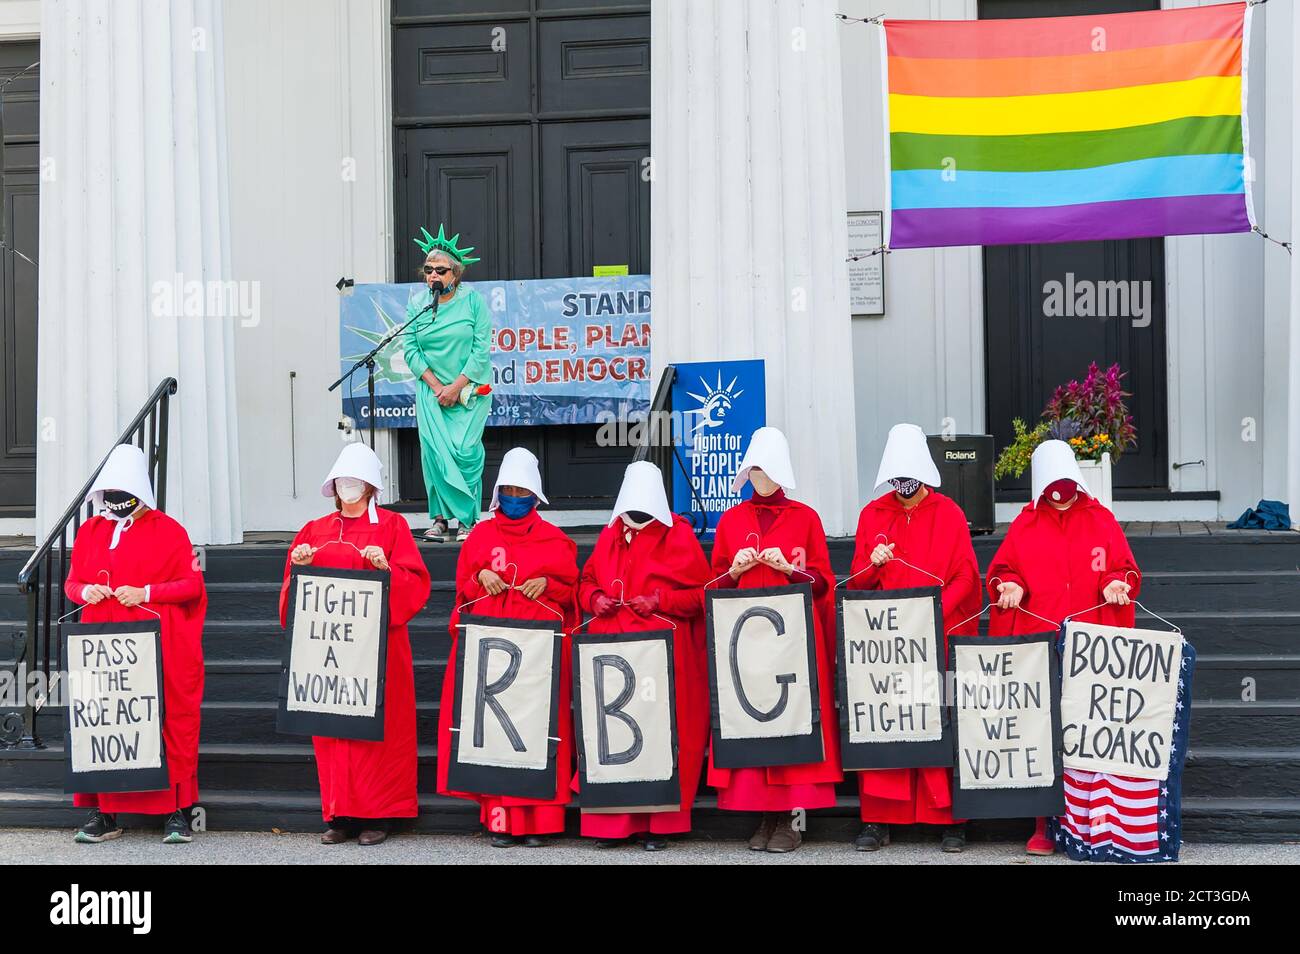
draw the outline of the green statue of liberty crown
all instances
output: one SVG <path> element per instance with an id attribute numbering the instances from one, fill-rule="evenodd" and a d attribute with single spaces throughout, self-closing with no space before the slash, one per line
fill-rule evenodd
<path id="1" fill-rule="evenodd" d="M 476 257 L 471 257 L 467 254 L 476 250 L 472 247 L 459 248 L 457 243 L 459 238 L 459 233 L 450 238 L 445 237 L 444 225 L 440 224 L 438 235 L 434 238 L 425 227 L 421 228 L 422 237 L 418 236 L 413 240 L 422 250 L 426 256 L 431 252 L 436 249 L 446 252 L 464 266 L 481 261 Z"/>

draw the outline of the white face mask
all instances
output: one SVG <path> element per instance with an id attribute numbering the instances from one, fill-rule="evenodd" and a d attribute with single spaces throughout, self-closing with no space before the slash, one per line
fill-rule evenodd
<path id="1" fill-rule="evenodd" d="M 358 502 L 364 496 L 367 483 L 362 480 L 350 477 L 335 478 L 335 492 L 344 503 L 351 504 Z"/>

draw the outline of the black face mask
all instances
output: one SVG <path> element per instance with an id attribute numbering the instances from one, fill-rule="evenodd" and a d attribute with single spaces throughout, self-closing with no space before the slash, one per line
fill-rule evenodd
<path id="1" fill-rule="evenodd" d="M 129 514 L 139 506 L 138 498 L 129 492 L 117 490 L 107 490 L 102 493 L 106 509 L 112 514 Z"/>
<path id="2" fill-rule="evenodd" d="M 634 510 L 626 511 L 626 516 L 631 519 L 634 523 L 640 524 L 648 522 L 653 518 L 652 514 L 646 512 Z"/>

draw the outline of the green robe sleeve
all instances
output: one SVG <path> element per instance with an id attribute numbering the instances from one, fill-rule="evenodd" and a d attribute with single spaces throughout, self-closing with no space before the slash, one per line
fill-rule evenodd
<path id="1" fill-rule="evenodd" d="M 429 369 L 429 364 L 425 359 L 418 343 L 417 334 L 414 325 L 402 336 L 404 344 L 403 354 L 405 362 L 416 380 L 420 380 L 424 372 Z M 413 302 L 407 306 L 407 314 L 408 320 L 417 311 Z"/>
<path id="2" fill-rule="evenodd" d="M 478 384 L 490 383 L 492 379 L 490 350 L 492 319 L 481 295 L 475 293 L 470 302 L 473 314 L 473 338 L 471 348 L 461 372 L 471 382 Z"/>

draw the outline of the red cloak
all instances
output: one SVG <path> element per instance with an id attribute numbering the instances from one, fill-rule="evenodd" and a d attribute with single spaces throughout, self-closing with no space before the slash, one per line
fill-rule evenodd
<path id="1" fill-rule="evenodd" d="M 785 800 L 781 794 L 766 791 L 777 786 L 799 788 L 792 798 L 797 804 L 785 807 L 813 808 L 834 805 L 834 783 L 843 779 L 839 755 L 839 731 L 834 702 L 833 668 L 835 623 L 834 580 L 825 533 L 819 517 L 810 506 L 781 496 L 774 519 L 764 532 L 760 528 L 760 507 L 752 500 L 739 503 L 721 515 L 717 526 L 712 554 L 712 576 L 726 574 L 737 552 L 747 547 L 766 548 L 779 547 L 788 560 L 813 574 L 814 620 L 824 758 L 819 763 L 736 770 L 716 767 L 709 758 L 708 783 L 722 791 L 739 782 L 746 792 L 740 802 L 766 801 L 768 807 L 755 810 L 777 810 L 775 803 Z M 809 582 L 800 572 L 788 575 L 760 563 L 733 581 L 727 574 L 714 587 L 759 588 Z M 726 792 L 719 791 L 720 804 L 729 800 Z M 816 785 L 816 793 L 807 789 Z"/>
<path id="2" fill-rule="evenodd" d="M 892 543 L 894 556 L 943 579 L 941 595 L 945 634 L 944 651 L 946 660 L 948 629 L 959 634 L 977 634 L 981 600 L 979 571 L 965 516 L 954 501 L 931 489 L 927 496 L 908 511 L 892 491 L 868 504 L 862 511 L 857 525 L 855 551 L 847 588 L 881 590 L 936 586 L 936 579 L 895 559 L 876 569 L 869 558 L 876 545 Z M 951 824 L 951 769 L 937 768 L 864 770 L 857 773 L 863 822 L 906 824 L 914 823 Z"/>
<path id="3" fill-rule="evenodd" d="M 357 570 L 375 569 L 358 551 L 371 545 L 380 546 L 388 561 L 391 574 L 384 711 L 384 738 L 381 742 L 312 737 L 320 782 L 323 819 L 376 819 L 414 817 L 418 814 L 417 777 L 418 764 L 415 695 L 412 655 L 407 623 L 426 604 L 430 591 L 430 576 L 406 522 L 399 514 L 377 507 L 378 523 L 370 524 L 368 512 L 352 518 L 333 513 L 307 523 L 295 537 L 289 552 L 303 542 L 317 548 L 311 566 Z M 280 600 L 281 625 L 286 626 L 291 564 L 287 556 Z"/>
<path id="4" fill-rule="evenodd" d="M 74 543 L 65 591 L 68 598 L 81 605 L 85 585 L 149 587 L 149 602 L 129 609 L 111 597 L 95 605 L 86 605 L 79 618 L 83 623 L 148 621 L 161 617 L 161 642 L 164 671 L 164 736 L 170 788 L 156 792 L 75 794 L 74 805 L 99 808 L 107 813 L 171 814 L 198 801 L 197 772 L 201 706 L 205 673 L 201 639 L 207 602 L 203 578 L 185 528 L 167 514 L 151 509 L 134 518 L 133 524 L 120 535 L 118 548 L 109 549 L 115 523 L 97 515 L 81 526 Z"/>
<path id="5" fill-rule="evenodd" d="M 1021 606 L 1051 621 L 1051 625 L 1026 612 L 991 610 L 990 635 L 1022 634 L 1049 631 L 1068 615 L 1079 621 L 1131 627 L 1135 620 L 1135 607 L 1111 605 L 1089 610 L 1105 601 L 1102 590 L 1114 580 L 1129 582 L 1131 599 L 1138 598 L 1142 578 L 1126 538 L 1111 511 L 1082 492 L 1068 510 L 1060 511 L 1045 503 L 1026 506 L 1011 525 L 988 570 L 986 580 L 990 600 L 996 603 L 998 582 L 1015 582 L 1025 590 Z"/>
<path id="6" fill-rule="evenodd" d="M 620 519 L 602 531 L 584 567 L 578 596 L 582 609 L 590 614 L 596 593 L 625 603 L 637 596 L 660 595 L 659 615 L 641 616 L 624 604 L 610 617 L 593 617 L 584 631 L 615 634 L 661 629 L 672 626 L 678 738 L 678 766 L 681 796 L 680 810 L 654 813 L 582 813 L 581 834 L 604 839 L 625 838 L 642 831 L 663 834 L 687 832 L 691 827 L 691 810 L 698 789 L 709 732 L 709 702 L 705 655 L 703 588 L 713 574 L 688 520 L 676 514 L 671 529 L 656 520 L 639 530 L 628 528 Z"/>
<path id="7" fill-rule="evenodd" d="M 461 549 L 457 567 L 455 607 L 450 619 L 451 651 L 442 686 L 438 728 L 438 793 L 478 801 L 481 821 L 491 831 L 520 836 L 563 832 L 565 806 L 570 800 L 569 785 L 573 757 L 570 647 L 567 638 L 563 640 L 560 680 L 556 797 L 544 800 L 460 792 L 449 789 L 447 755 L 451 752 L 451 728 L 454 715 L 455 683 L 454 661 L 457 653 L 461 604 L 477 601 L 464 609 L 464 615 L 553 622 L 567 633 L 578 623 L 575 594 L 578 577 L 575 543 L 563 532 L 533 511 L 514 521 L 497 509 L 492 518 L 476 524 Z M 489 597 L 477 577 L 484 568 L 495 571 L 507 584 L 519 584 L 542 575 L 548 582 L 539 600 L 531 600 L 514 590 Z"/>

